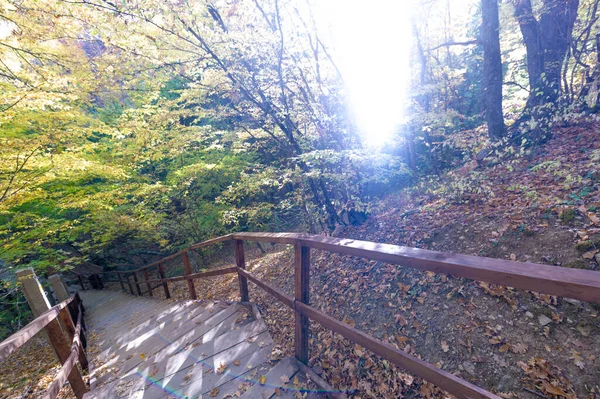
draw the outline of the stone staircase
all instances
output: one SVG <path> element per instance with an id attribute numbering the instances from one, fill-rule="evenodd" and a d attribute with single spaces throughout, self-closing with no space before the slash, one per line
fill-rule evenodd
<path id="1" fill-rule="evenodd" d="M 304 372 L 300 371 L 301 365 L 292 357 L 276 362 L 271 361 L 273 341 L 256 306 L 234 303 L 203 301 L 167 301 L 143 297 L 135 297 L 121 292 L 109 291 L 81 291 L 80 295 L 86 308 L 86 321 L 88 325 L 88 355 L 91 360 L 90 384 L 91 390 L 85 398 L 222 398 L 268 398 L 325 397 L 325 393 L 310 389 Z"/>

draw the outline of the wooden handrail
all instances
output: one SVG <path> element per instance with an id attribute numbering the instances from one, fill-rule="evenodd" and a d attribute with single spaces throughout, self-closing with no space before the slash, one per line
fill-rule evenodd
<path id="1" fill-rule="evenodd" d="M 0 343 L 0 362 L 7 358 L 10 354 L 20 347 L 39 332 L 47 325 L 58 317 L 61 310 L 69 305 L 74 300 L 75 296 L 74 294 L 66 300 L 58 304 L 44 312 L 24 327 Z"/>
<path id="2" fill-rule="evenodd" d="M 296 357 L 305 364 L 308 359 L 308 324 L 311 319 L 397 365 L 429 381 L 459 398 L 499 399 L 499 397 L 388 344 L 366 334 L 314 308 L 309 305 L 309 286 L 310 248 L 364 258 L 439 273 L 445 273 L 460 277 L 591 302 L 600 303 L 600 272 L 551 266 L 440 252 L 373 242 L 294 233 L 234 233 L 199 243 L 167 257 L 135 270 L 116 272 L 125 274 L 132 294 L 133 290 L 128 277 L 138 272 L 157 266 L 161 279 L 143 281 L 147 284 L 162 283 L 169 298 L 168 282 L 188 280 L 191 298 L 195 299 L 192 279 L 237 272 L 242 302 L 248 300 L 248 280 L 256 285 L 295 311 L 295 333 Z M 245 269 L 243 241 L 270 242 L 295 246 L 295 293 L 293 297 L 262 281 Z M 233 240 L 237 266 L 192 274 L 189 264 L 188 251 L 223 242 Z M 183 276 L 165 278 L 163 263 L 181 255 L 187 273 Z"/>
<path id="3" fill-rule="evenodd" d="M 211 270 L 204 272 L 196 273 L 187 275 L 168 278 L 160 279 L 154 279 L 145 281 L 143 282 L 149 284 L 152 283 L 164 283 L 189 280 L 215 276 L 233 273 L 237 272 L 237 267 L 228 267 L 219 269 Z"/>
<path id="4" fill-rule="evenodd" d="M 600 272 L 577 269 L 573 269 L 523 262 L 456 254 L 452 254 L 422 249 L 348 239 L 290 233 L 238 233 L 233 235 L 234 239 L 253 241 L 275 242 L 283 244 L 296 245 L 370 259 L 438 273 L 447 273 L 454 276 L 492 283 L 595 303 L 600 303 Z"/>
<path id="5" fill-rule="evenodd" d="M 577 269 L 571 269 L 547 265 L 441 252 L 373 242 L 294 233 L 234 233 L 192 245 L 188 248 L 160 260 L 134 270 L 112 272 L 127 274 L 139 272 L 181 255 L 187 251 L 230 240 L 269 242 L 300 246 L 380 261 L 438 273 L 447 273 L 454 276 L 492 283 L 595 303 L 600 303 L 600 272 Z"/>
<path id="6" fill-rule="evenodd" d="M 80 361 L 83 369 L 87 368 L 87 359 L 83 350 L 82 338 L 83 308 L 79 295 L 76 293 L 67 299 L 44 312 L 22 329 L 0 343 L 0 362 L 38 333 L 45 328 L 50 342 L 59 358 L 62 364 L 61 369 L 51 384 L 44 397 L 46 399 L 53 399 L 57 397 L 60 390 L 68 379 L 77 398 L 81 399 L 88 390 L 83 381 L 80 373 L 76 366 L 76 362 Z M 77 321 L 75 329 L 66 322 L 73 323 L 68 312 L 68 307 L 72 304 L 77 307 Z M 67 333 L 71 332 L 73 336 L 69 350 L 67 338 L 60 325 L 58 318 L 63 322 Z"/>

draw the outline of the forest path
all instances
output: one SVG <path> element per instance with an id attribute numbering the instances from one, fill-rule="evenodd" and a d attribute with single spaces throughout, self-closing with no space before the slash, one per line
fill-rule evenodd
<path id="1" fill-rule="evenodd" d="M 140 398 L 197 397 L 206 396 L 218 398 L 238 396 L 250 388 L 249 396 L 267 398 L 283 393 L 293 398 L 295 388 L 291 386 L 284 387 L 285 383 L 301 377 L 298 366 L 293 359 L 285 359 L 274 365 L 270 360 L 274 343 L 256 306 L 218 301 L 168 301 L 150 298 L 135 297 L 122 292 L 106 291 L 81 291 L 80 295 L 86 308 L 89 341 L 88 354 L 91 362 L 90 391 L 84 398 Z"/>

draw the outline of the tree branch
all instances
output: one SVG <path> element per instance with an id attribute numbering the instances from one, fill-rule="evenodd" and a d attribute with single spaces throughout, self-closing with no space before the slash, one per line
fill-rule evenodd
<path id="1" fill-rule="evenodd" d="M 481 41 L 477 39 L 472 40 L 460 42 L 454 41 L 447 42 L 425 50 L 427 52 L 433 51 L 443 47 L 458 46 L 480 45 Z"/>

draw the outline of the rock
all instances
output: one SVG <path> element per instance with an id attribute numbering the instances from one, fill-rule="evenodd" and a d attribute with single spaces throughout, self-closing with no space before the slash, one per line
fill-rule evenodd
<path id="1" fill-rule="evenodd" d="M 512 390 L 514 386 L 515 379 L 506 373 L 501 379 L 498 384 L 497 387 L 498 391 L 503 392 L 507 392 Z"/>
<path id="2" fill-rule="evenodd" d="M 469 361 L 466 361 L 462 363 L 462 365 L 465 371 L 470 374 L 473 375 L 475 374 L 475 364 Z"/>
<path id="3" fill-rule="evenodd" d="M 525 313 L 526 317 L 531 318 L 535 317 L 534 316 L 531 312 L 528 311 Z"/>
<path id="4" fill-rule="evenodd" d="M 594 257 L 595 262 L 600 266 L 600 252 L 598 253 L 596 253 Z"/>
<path id="5" fill-rule="evenodd" d="M 538 318 L 539 323 L 541 326 L 545 326 L 551 323 L 552 321 L 551 319 L 544 315 L 539 315 Z"/>
<path id="6" fill-rule="evenodd" d="M 577 306 L 581 304 L 581 301 L 569 298 L 563 298 L 564 301 L 573 305 Z"/>

